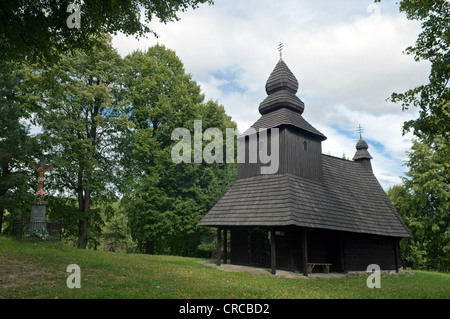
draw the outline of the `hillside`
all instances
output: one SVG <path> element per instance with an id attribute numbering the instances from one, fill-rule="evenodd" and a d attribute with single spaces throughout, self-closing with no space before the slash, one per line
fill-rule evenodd
<path id="1" fill-rule="evenodd" d="M 125 254 L 76 249 L 60 243 L 31 242 L 19 242 L 8 238 L 0 237 L 0 299 L 26 299 L 30 298 L 45 299 L 195 299 L 306 299 L 314 298 L 327 299 L 343 298 L 347 299 L 386 298 L 416 298 L 423 299 L 450 298 L 450 274 L 416 271 L 401 275 L 382 275 L 380 289 L 369 289 L 366 284 L 367 276 L 347 276 L 338 279 L 320 280 L 302 280 L 242 273 L 226 272 L 198 263 L 199 259 L 168 256 Z M 68 289 L 67 284 L 68 274 L 66 270 L 69 264 L 77 264 L 80 268 L 81 289 Z"/>

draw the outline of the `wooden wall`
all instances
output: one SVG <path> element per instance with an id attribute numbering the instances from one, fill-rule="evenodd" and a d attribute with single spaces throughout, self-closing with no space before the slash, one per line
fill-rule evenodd
<path id="1" fill-rule="evenodd" d="M 322 181 L 323 176 L 322 165 L 322 154 L 321 141 L 318 139 L 297 129 L 290 127 L 286 127 L 281 129 L 280 136 L 280 173 L 287 173 L 318 181 Z"/>
<path id="2" fill-rule="evenodd" d="M 301 232 L 288 231 L 276 231 L 276 259 L 277 269 L 296 270 L 301 270 Z"/>
<path id="3" fill-rule="evenodd" d="M 370 264 L 376 264 L 380 266 L 381 270 L 394 270 L 402 264 L 400 262 L 401 258 L 399 248 L 399 239 L 391 237 L 348 233 L 343 236 L 344 240 L 344 248 L 345 270 L 348 271 L 365 271 Z"/>
<path id="4" fill-rule="evenodd" d="M 248 235 L 249 227 L 240 227 L 238 228 L 232 228 L 230 232 L 230 263 L 237 265 L 250 265 L 251 263 L 248 244 Z"/>
<path id="5" fill-rule="evenodd" d="M 378 264 L 382 270 L 396 270 L 401 264 L 398 238 L 324 230 L 307 230 L 307 237 L 308 262 L 325 263 L 332 263 L 331 272 L 366 271 L 369 264 Z M 231 231 L 231 247 L 230 260 L 231 264 L 270 267 L 270 257 L 268 228 L 260 227 L 258 232 L 254 231 L 252 227 L 233 227 Z M 276 269 L 303 272 L 301 264 L 302 248 L 301 235 L 303 230 L 295 227 L 280 227 L 275 231 L 276 237 Z M 258 247 L 259 252 L 252 251 L 252 247 Z M 261 236 L 260 231 L 265 231 L 267 236 Z M 258 239 L 264 243 L 255 243 Z M 313 271 L 321 271 L 319 267 Z M 257 236 L 251 234 L 258 234 Z"/>
<path id="6" fill-rule="evenodd" d="M 298 129 L 291 127 L 284 126 L 279 128 L 279 154 L 278 159 L 279 163 L 278 167 L 277 174 L 282 174 L 287 173 L 318 181 L 322 181 L 323 174 L 322 167 L 322 156 L 321 141 L 312 135 Z M 257 147 L 258 156 L 257 163 L 250 163 L 250 159 L 249 155 L 250 149 L 250 137 L 247 136 L 240 139 L 240 143 L 245 143 L 245 163 L 238 163 L 238 171 L 237 178 L 240 179 L 260 175 L 261 173 L 261 166 L 267 166 L 270 164 L 262 164 L 259 160 L 259 148 Z M 269 131 L 268 138 L 268 144 L 269 154 L 271 154 L 271 136 Z"/>
<path id="7" fill-rule="evenodd" d="M 340 234 L 339 232 L 324 230 L 316 230 L 307 232 L 307 240 L 308 262 L 323 263 L 332 263 L 330 270 L 334 272 L 340 272 L 344 271 L 341 265 L 342 254 L 340 250 Z"/>

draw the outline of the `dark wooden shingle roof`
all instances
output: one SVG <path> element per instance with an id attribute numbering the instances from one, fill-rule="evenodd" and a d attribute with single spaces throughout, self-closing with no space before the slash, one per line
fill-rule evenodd
<path id="1" fill-rule="evenodd" d="M 366 159 L 372 159 L 372 156 L 369 154 L 368 149 L 368 144 L 361 138 L 360 138 L 356 145 L 357 152 L 355 154 L 353 158 L 353 160 Z"/>
<path id="2" fill-rule="evenodd" d="M 276 127 L 280 127 L 282 125 L 288 125 L 293 126 L 309 133 L 317 136 L 321 141 L 326 140 L 326 136 L 324 135 L 305 120 L 300 113 L 299 113 L 287 108 L 280 108 L 269 113 L 262 115 L 258 121 L 254 123 L 251 127 L 255 129 L 267 129 Z M 244 136 L 248 134 L 250 130 L 248 130 L 242 134 Z"/>
<path id="3" fill-rule="evenodd" d="M 270 95 L 261 103 L 259 107 L 259 111 L 261 114 L 265 114 L 277 109 L 284 107 L 289 108 L 298 112 L 301 114 L 304 110 L 304 103 L 294 94 L 286 90 L 281 90 L 283 91 L 278 91 Z"/>
<path id="4" fill-rule="evenodd" d="M 281 58 L 275 67 L 275 68 L 269 77 L 266 83 L 266 90 L 268 97 L 260 104 L 259 109 L 260 114 L 265 114 L 284 107 L 291 109 L 302 114 L 304 110 L 304 103 L 295 95 L 299 86 L 298 81 Z"/>
<path id="5" fill-rule="evenodd" d="M 265 88 L 268 95 L 272 94 L 280 90 L 286 90 L 294 94 L 296 93 L 299 87 L 299 83 L 294 75 L 282 59 L 280 58 L 274 69 L 267 80 Z"/>
<path id="6" fill-rule="evenodd" d="M 373 174 L 358 163 L 329 156 L 322 155 L 324 179 L 321 183 L 289 174 L 281 175 L 264 175 L 238 180 L 197 225 L 201 226 L 294 226 L 390 236 L 397 237 L 411 237 L 410 233 Z"/>
<path id="7" fill-rule="evenodd" d="M 316 148 L 317 154 L 313 162 L 308 162 L 311 167 L 321 165 L 322 178 L 318 181 L 291 174 L 261 175 L 238 180 L 203 218 L 197 225 L 214 227 L 229 226 L 294 226 L 317 229 L 323 229 L 398 237 L 411 237 L 407 228 L 370 169 L 358 162 L 345 160 L 321 154 L 320 149 Z M 288 125 L 320 142 L 327 138 L 303 118 L 304 104 L 295 94 L 298 88 L 298 82 L 285 63 L 280 59 L 266 84 L 267 97 L 261 104 L 259 110 L 262 117 L 251 127 L 255 129 L 266 129 Z M 356 160 L 370 161 L 371 157 L 367 150 L 367 143 L 361 140 L 357 145 Z M 243 135 L 253 133 L 247 130 Z M 296 143 L 290 147 L 299 147 Z"/>

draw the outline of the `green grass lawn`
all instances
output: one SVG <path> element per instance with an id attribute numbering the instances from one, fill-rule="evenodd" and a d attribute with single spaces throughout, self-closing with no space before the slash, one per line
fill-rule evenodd
<path id="1" fill-rule="evenodd" d="M 199 259 L 167 256 L 156 256 L 132 254 L 124 254 L 76 249 L 60 243 L 49 243 L 43 242 L 33 243 L 16 241 L 0 236 L 0 298 L 20 299 L 24 298 L 57 299 L 85 298 L 106 299 L 125 299 L 134 298 L 157 299 L 161 298 L 168 299 L 236 299 L 279 299 L 342 298 L 360 299 L 373 298 L 426 298 L 430 299 L 441 298 L 450 299 L 450 275 L 436 272 L 414 271 L 408 274 L 398 275 L 382 275 L 380 289 L 369 289 L 366 285 L 367 276 L 347 276 L 343 278 L 323 280 L 305 280 L 280 278 L 242 273 L 225 272 L 197 263 Z M 69 264 L 78 264 L 81 270 L 81 289 L 69 289 L 66 284 L 68 275 L 65 270 Z"/>

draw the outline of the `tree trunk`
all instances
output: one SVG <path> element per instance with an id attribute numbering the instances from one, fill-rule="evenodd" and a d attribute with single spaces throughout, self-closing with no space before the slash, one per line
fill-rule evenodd
<path id="1" fill-rule="evenodd" d="M 90 206 L 91 202 L 90 197 L 90 187 L 86 186 L 84 189 L 84 197 L 81 189 L 81 197 L 79 192 L 79 210 L 81 214 L 79 224 L 79 229 L 78 248 L 82 249 L 86 249 L 88 240 L 88 224 L 90 212 Z M 96 105 L 93 109 L 91 114 L 89 111 L 89 107 L 86 111 L 88 117 L 90 114 L 91 123 L 91 127 L 87 131 L 87 137 L 92 139 L 93 152 L 95 152 L 97 141 L 97 132 L 96 117 L 99 111 L 99 106 L 98 106 L 100 102 L 96 98 Z M 81 173 L 79 173 L 78 180 L 79 184 L 77 185 L 82 189 L 83 181 L 90 183 L 91 179 L 89 173 L 83 177 Z M 93 154 L 91 154 L 91 159 L 93 158 Z"/>
<path id="2" fill-rule="evenodd" d="M 82 249 L 86 249 L 87 245 L 87 238 L 88 224 L 88 220 L 86 216 L 82 216 L 85 214 L 83 212 L 79 224 L 79 229 L 78 244 L 78 248 Z"/>
<path id="3" fill-rule="evenodd" d="M 0 235 L 2 232 L 2 226 L 3 220 L 4 210 L 1 206 L 0 209 Z"/>
<path id="4" fill-rule="evenodd" d="M 154 252 L 154 241 L 150 240 L 149 239 L 146 243 L 146 252 L 144 253 L 149 254 L 153 254 Z"/>
<path id="5" fill-rule="evenodd" d="M 2 168 L 2 174 L 0 175 L 2 179 L 6 179 L 10 173 L 7 165 L 4 165 Z M 1 207 L 0 205 L 0 235 L 2 232 L 2 227 L 4 212 L 5 208 L 3 204 Z M 4 198 L 7 192 L 8 188 L 7 187 L 3 187 L 5 188 L 2 188 L 0 194 L 0 198 Z"/>
<path id="6" fill-rule="evenodd" d="M 86 249 L 87 245 L 88 237 L 88 223 L 90 208 L 90 190 L 88 186 L 84 191 L 84 196 L 79 194 L 79 210 L 80 214 L 79 229 L 78 244 L 78 248 L 82 249 Z"/>

